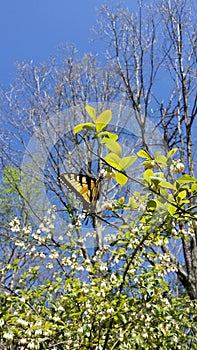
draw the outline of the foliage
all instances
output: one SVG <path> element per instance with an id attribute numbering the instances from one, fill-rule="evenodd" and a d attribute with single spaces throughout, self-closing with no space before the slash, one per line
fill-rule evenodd
<path id="1" fill-rule="evenodd" d="M 133 349 L 170 349 L 195 348 L 195 325 L 192 317 L 196 317 L 195 304 L 186 297 L 178 298 L 168 294 L 167 283 L 163 282 L 161 267 L 156 270 L 145 271 L 136 278 L 137 270 L 140 266 L 139 261 L 128 273 L 124 291 L 119 294 L 122 283 L 122 278 L 114 273 L 106 272 L 105 278 L 93 278 L 88 282 L 81 282 L 76 278 L 67 279 L 64 284 L 60 278 L 53 282 L 48 281 L 46 285 L 40 286 L 33 289 L 28 289 L 24 294 L 24 290 L 17 290 L 17 295 L 1 295 L 1 345 L 5 347 L 17 348 L 44 349 L 54 348 L 63 349 Z M 137 292 L 135 283 L 140 284 Z"/>
<path id="2" fill-rule="evenodd" d="M 90 349 L 94 350 L 131 349 L 196 349 L 197 319 L 197 239 L 196 206 L 197 184 L 195 158 L 196 83 L 195 79 L 196 47 L 196 22 L 194 4 L 191 0 L 161 0 L 156 1 L 138 1 L 138 14 L 125 8 L 111 4 L 102 5 L 96 31 L 106 44 L 106 58 L 101 65 L 91 53 L 81 57 L 74 46 L 64 49 L 61 63 L 52 58 L 49 64 L 43 64 L 38 67 L 24 63 L 18 67 L 19 76 L 8 90 L 1 90 L 1 108 L 2 131 L 0 142 L 3 173 L 0 190 L 1 227 L 0 308 L 0 348 L 7 350 L 12 349 Z M 64 172 L 77 175 L 84 173 L 95 180 L 86 187 L 89 191 L 92 183 L 98 185 L 100 196 L 96 203 L 95 212 L 82 212 L 80 203 L 74 194 L 60 184 L 59 177 Z M 37 221 L 30 219 L 29 213 L 35 213 Z M 116 102 L 115 113 L 111 105 Z"/>
<path id="3" fill-rule="evenodd" d="M 106 241 L 102 249 L 93 257 L 84 257 L 81 248 L 76 246 L 71 234 L 67 233 L 70 238 L 66 244 L 54 240 L 53 233 L 55 214 L 55 207 L 49 212 L 49 216 L 36 232 L 32 232 L 29 226 L 22 229 L 27 237 L 21 241 L 15 240 L 15 247 L 20 246 L 23 252 L 23 257 L 5 266 L 2 270 L 1 281 L 5 291 L 1 293 L 1 347 L 16 349 L 125 349 L 170 349 L 195 348 L 196 321 L 196 301 L 190 299 L 187 293 L 175 296 L 168 279 L 168 275 L 177 272 L 178 266 L 175 261 L 173 265 L 168 252 L 164 255 L 159 247 L 168 245 L 171 238 L 180 239 L 186 234 L 177 228 L 180 221 L 191 226 L 195 221 L 193 207 L 189 206 L 189 196 L 195 195 L 197 180 L 189 175 L 180 176 L 172 184 L 166 180 L 167 169 L 173 165 L 173 156 L 177 150 L 172 150 L 166 156 L 156 155 L 151 157 L 147 151 L 138 151 L 138 157 L 145 159 L 144 164 L 145 168 L 144 175 L 140 182 L 147 195 L 138 192 L 126 202 L 124 196 L 110 209 L 116 212 L 121 208 L 128 212 L 123 224 Z M 76 126 L 75 133 L 91 127 L 97 138 L 116 155 L 119 150 L 117 136 L 115 145 L 109 145 L 102 139 L 111 136 L 101 131 L 109 122 L 109 110 L 102 115 L 102 126 L 96 127 L 98 119 L 92 107 L 86 106 L 95 116 L 92 124 L 87 123 Z M 111 161 L 107 154 L 104 160 L 108 169 L 107 176 L 110 172 L 121 173 L 129 180 L 125 169 L 133 163 L 133 157 L 121 158 L 122 162 Z M 20 273 L 20 279 L 15 281 L 14 288 L 5 284 L 7 276 L 13 271 L 17 272 L 23 261 L 30 255 L 38 256 L 37 265 L 35 260 L 26 270 Z M 10 231 L 21 233 L 21 222 L 16 218 L 10 224 Z M 43 274 L 43 266 L 52 273 L 40 283 L 38 278 L 39 274 Z M 133 209 L 138 212 L 135 221 L 130 221 L 130 213 Z M 141 205 L 145 205 L 143 211 L 139 210 Z M 149 164 L 149 159 L 152 163 L 151 170 Z M 190 235 L 194 234 L 190 228 Z"/>
<path id="4" fill-rule="evenodd" d="M 0 186 L 0 197 L 1 215 L 1 219 L 4 223 L 5 225 L 5 222 L 12 219 L 14 214 L 20 216 L 21 216 L 21 210 L 23 206 L 23 202 L 21 196 L 20 198 L 17 190 L 17 186 L 19 190 L 20 182 L 20 170 L 15 167 L 9 166 L 8 166 L 4 169 L 3 174 Z M 3 222 L 1 223 L 3 226 Z"/>

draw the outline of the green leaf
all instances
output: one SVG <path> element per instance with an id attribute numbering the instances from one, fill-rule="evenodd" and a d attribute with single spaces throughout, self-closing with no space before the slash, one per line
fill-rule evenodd
<path id="1" fill-rule="evenodd" d="M 115 241 L 110 242 L 110 246 L 115 246 L 118 242 L 119 244 L 119 239 L 117 240 L 113 240 Z"/>
<path id="2" fill-rule="evenodd" d="M 120 317 L 121 321 L 125 324 L 127 323 L 127 319 L 126 319 L 125 315 L 120 313 Z"/>
<path id="3" fill-rule="evenodd" d="M 79 124 L 74 127 L 74 134 L 78 133 L 79 132 L 84 129 L 91 129 L 95 127 L 96 126 L 92 123 L 82 123 L 84 124 Z"/>
<path id="4" fill-rule="evenodd" d="M 172 200 L 173 198 L 171 194 L 164 188 L 160 186 L 160 195 L 164 197 L 159 199 L 161 200 L 160 201 L 164 203 L 166 203 L 166 199 L 169 198 L 167 199 Z"/>
<path id="5" fill-rule="evenodd" d="M 179 193 L 178 192 L 178 197 L 183 200 L 187 195 L 188 192 L 184 189 L 181 189 Z"/>
<path id="6" fill-rule="evenodd" d="M 105 143 L 108 148 L 114 153 L 118 155 L 120 155 L 122 152 L 122 148 L 116 141 L 105 138 Z"/>
<path id="7" fill-rule="evenodd" d="M 172 217 L 174 215 L 177 209 L 176 206 L 170 204 L 167 209 L 168 209 L 168 211 Z"/>
<path id="8" fill-rule="evenodd" d="M 170 150 L 167 155 L 167 158 L 169 158 L 173 156 L 177 151 L 177 148 L 173 148 L 175 149 Z"/>
<path id="9" fill-rule="evenodd" d="M 151 176 L 150 179 L 151 184 L 152 184 L 155 186 L 155 190 L 156 189 L 160 188 L 160 184 L 163 180 L 163 179 L 156 176 Z"/>
<path id="10" fill-rule="evenodd" d="M 174 189 L 174 185 L 169 182 L 165 181 L 166 180 L 161 180 L 160 182 L 160 186 L 164 188 Z"/>
<path id="11" fill-rule="evenodd" d="M 57 277 L 56 280 L 58 282 L 62 282 L 62 278 L 61 277 Z"/>
<path id="12" fill-rule="evenodd" d="M 164 156 L 161 155 L 155 158 L 156 162 L 163 165 L 166 164 L 167 160 L 168 159 Z"/>
<path id="13" fill-rule="evenodd" d="M 12 267 L 14 267 L 18 265 L 20 261 L 19 257 L 18 259 L 15 259 L 12 263 Z"/>
<path id="14" fill-rule="evenodd" d="M 147 209 L 152 211 L 156 211 L 154 210 L 156 209 L 158 204 L 156 200 L 149 200 L 147 203 Z"/>
<path id="15" fill-rule="evenodd" d="M 148 152 L 144 150 L 141 150 L 137 152 L 138 157 L 149 159 L 152 159 Z"/>
<path id="16" fill-rule="evenodd" d="M 121 170 L 121 167 L 119 165 L 120 161 L 120 157 L 116 154 L 114 153 L 110 153 L 105 157 L 105 161 L 110 165 L 116 169 L 119 170 Z"/>
<path id="17" fill-rule="evenodd" d="M 137 158 L 136 156 L 127 156 L 129 157 L 125 157 L 121 159 L 119 165 L 123 168 L 121 169 L 125 169 L 129 167 L 134 163 Z"/>
<path id="18" fill-rule="evenodd" d="M 85 110 L 86 108 L 86 112 L 87 112 L 94 122 L 96 122 L 96 112 L 95 108 L 91 107 L 90 105 L 86 105 Z"/>
<path id="19" fill-rule="evenodd" d="M 191 192 L 193 193 L 197 192 L 197 183 L 193 183 L 191 187 Z"/>
<path id="20" fill-rule="evenodd" d="M 150 169 L 147 169 L 144 173 L 144 179 L 148 182 L 150 183 L 150 177 L 154 176 L 154 172 Z"/>
<path id="21" fill-rule="evenodd" d="M 184 183 L 197 182 L 197 179 L 189 175 L 185 174 L 186 175 L 182 175 L 177 181 L 177 182 L 182 183 Z"/>
<path id="22" fill-rule="evenodd" d="M 101 132 L 97 135 L 98 137 L 107 136 L 102 139 L 110 139 L 116 141 L 118 139 L 118 135 L 117 135 L 113 133 L 107 132 L 109 131 L 103 131 Z"/>
<path id="23" fill-rule="evenodd" d="M 125 198 L 123 197 L 121 197 L 118 199 L 118 203 L 122 205 L 125 201 Z"/>
<path id="24" fill-rule="evenodd" d="M 112 117 L 112 113 L 111 110 L 107 110 L 103 112 L 98 116 L 98 118 L 96 120 L 96 131 L 97 133 L 101 131 L 106 125 L 108 125 Z"/>
<path id="25" fill-rule="evenodd" d="M 130 240 L 131 236 L 131 232 L 129 231 L 125 233 L 127 234 L 125 235 L 127 240 Z"/>
<path id="26" fill-rule="evenodd" d="M 115 176 L 117 183 L 118 183 L 122 186 L 124 186 L 128 180 L 128 177 L 125 175 L 119 172 L 116 172 Z"/>

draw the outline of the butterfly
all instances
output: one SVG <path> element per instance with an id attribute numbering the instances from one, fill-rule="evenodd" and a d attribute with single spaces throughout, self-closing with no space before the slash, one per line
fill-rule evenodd
<path id="1" fill-rule="evenodd" d="M 96 204 L 96 203 L 99 198 L 100 193 L 100 189 L 101 177 L 97 179 L 87 175 L 71 173 L 63 173 L 63 174 L 59 176 L 59 178 L 60 182 L 64 184 L 67 188 L 73 192 L 79 197 L 83 204 L 83 210 L 89 212 L 94 211 Z"/>

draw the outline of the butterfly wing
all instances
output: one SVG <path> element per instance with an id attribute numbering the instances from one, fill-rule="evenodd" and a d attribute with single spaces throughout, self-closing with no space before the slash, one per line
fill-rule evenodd
<path id="1" fill-rule="evenodd" d="M 91 177 L 86 175 L 69 173 L 65 173 L 61 175 L 60 175 L 59 179 L 66 187 L 77 195 L 81 200 L 83 204 L 83 208 L 87 211 L 93 210 L 95 207 L 96 201 L 98 200 L 99 196 L 99 181 Z"/>

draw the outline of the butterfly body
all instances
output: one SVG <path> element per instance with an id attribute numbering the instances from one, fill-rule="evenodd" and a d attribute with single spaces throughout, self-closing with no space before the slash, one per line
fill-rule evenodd
<path id="1" fill-rule="evenodd" d="M 63 183 L 67 188 L 73 192 L 79 197 L 83 204 L 83 209 L 88 212 L 96 210 L 95 209 L 96 203 L 99 198 L 99 194 L 101 178 L 96 179 L 90 176 L 81 174 L 67 173 L 63 173 L 65 174 L 60 175 L 59 179 L 61 183 Z"/>

